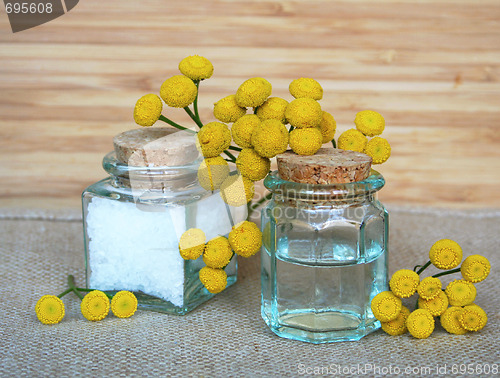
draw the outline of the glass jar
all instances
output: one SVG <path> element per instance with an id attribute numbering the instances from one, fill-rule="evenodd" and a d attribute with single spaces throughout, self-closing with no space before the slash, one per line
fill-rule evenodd
<path id="1" fill-rule="evenodd" d="M 305 184 L 281 180 L 277 171 L 270 173 L 263 183 L 272 193 L 272 198 L 262 213 L 263 246 L 261 259 L 262 317 L 273 332 L 282 337 L 315 343 L 320 343 L 349 340 L 357 340 L 380 327 L 380 322 L 373 315 L 370 304 L 373 297 L 388 288 L 387 265 L 388 245 L 388 213 L 376 197 L 376 192 L 384 186 L 385 182 L 381 174 L 373 170 L 370 176 L 363 181 L 341 184 Z"/>
<path id="2" fill-rule="evenodd" d="M 195 156 L 188 164 L 174 166 L 130 166 L 118 160 L 115 151 L 104 156 L 103 166 L 110 176 L 86 188 L 82 195 L 87 287 L 113 293 L 123 289 L 136 293 L 140 308 L 175 314 L 185 314 L 214 296 L 200 283 L 198 271 L 205 265 L 201 257 L 196 260 L 183 260 L 179 253 L 178 245 L 180 236 L 189 228 L 198 228 L 204 231 L 207 240 L 220 235 L 228 235 L 233 225 L 246 218 L 246 207 L 238 208 L 227 205 L 217 191 L 208 191 L 201 187 L 197 178 L 198 167 L 203 158 Z M 237 263 L 234 257 L 225 268 L 228 287 L 237 281 Z"/>

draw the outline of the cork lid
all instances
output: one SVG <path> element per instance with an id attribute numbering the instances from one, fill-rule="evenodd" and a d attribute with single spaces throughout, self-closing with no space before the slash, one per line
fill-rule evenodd
<path id="1" fill-rule="evenodd" d="M 196 134 L 194 134 L 168 127 L 152 127 L 148 128 L 144 128 L 129 130 L 115 136 L 113 140 L 116 157 L 120 162 L 129 166 L 149 167 L 154 166 L 182 166 L 194 162 L 199 156 L 199 152 L 196 145 Z"/>
<path id="2" fill-rule="evenodd" d="M 364 180 L 370 175 L 372 158 L 363 153 L 347 150 L 327 148 L 321 148 L 315 155 L 307 156 L 298 155 L 291 151 L 276 155 L 279 174 L 282 179 L 299 183 L 318 184 L 333 184 L 354 182 Z"/>

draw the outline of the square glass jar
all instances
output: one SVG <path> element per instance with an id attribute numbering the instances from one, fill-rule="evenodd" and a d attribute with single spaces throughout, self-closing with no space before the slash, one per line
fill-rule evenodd
<path id="1" fill-rule="evenodd" d="M 130 166 L 119 161 L 114 151 L 103 158 L 103 167 L 111 176 L 86 188 L 82 195 L 87 287 L 113 293 L 122 290 L 134 291 L 138 299 L 139 308 L 181 315 L 188 312 L 214 296 L 200 283 L 198 271 L 205 265 L 201 257 L 195 260 L 183 260 L 179 253 L 178 245 L 180 236 L 189 228 L 199 228 L 203 230 L 208 240 L 219 235 L 227 235 L 234 224 L 246 219 L 246 206 L 240 208 L 229 206 L 223 201 L 218 191 L 207 191 L 198 184 L 197 173 L 202 157 L 187 164 L 176 166 Z M 235 256 L 225 268 L 227 275 L 227 286 L 235 284 L 237 276 L 237 264 Z"/>

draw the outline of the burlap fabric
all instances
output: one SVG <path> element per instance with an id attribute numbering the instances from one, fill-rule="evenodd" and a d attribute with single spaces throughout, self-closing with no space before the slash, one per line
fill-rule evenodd
<path id="1" fill-rule="evenodd" d="M 5 376 L 139 376 L 151 375 L 174 376 L 289 376 L 322 374 L 327 375 L 384 375 L 391 373 L 426 375 L 456 375 L 466 368 L 475 369 L 473 373 L 494 369 L 493 364 L 499 364 L 499 278 L 500 211 L 446 211 L 391 208 L 390 272 L 424 262 L 432 242 L 445 237 L 457 240 L 462 246 L 466 255 L 477 253 L 485 255 L 492 262 L 492 271 L 487 281 L 477 284 L 478 294 L 476 302 L 488 312 L 489 322 L 482 331 L 459 336 L 447 334 L 439 325 L 429 339 L 419 340 L 407 335 L 394 338 L 379 331 L 364 338 L 360 341 L 315 345 L 280 338 L 268 330 L 260 315 L 260 289 L 259 258 L 240 259 L 238 283 L 186 316 L 174 316 L 139 310 L 131 319 L 119 319 L 111 316 L 100 322 L 90 322 L 84 319 L 79 310 L 79 300 L 73 295 L 65 296 L 66 316 L 60 324 L 49 326 L 41 324 L 36 318 L 34 307 L 39 297 L 45 294 L 57 294 L 64 291 L 67 274 L 74 273 L 78 284 L 84 285 L 84 268 L 82 226 L 78 214 L 35 212 L 27 213 L 3 210 L 0 221 L 0 375 Z"/>

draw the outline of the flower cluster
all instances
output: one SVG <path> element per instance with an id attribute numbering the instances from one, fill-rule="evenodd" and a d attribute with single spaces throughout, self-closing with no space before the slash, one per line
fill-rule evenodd
<path id="1" fill-rule="evenodd" d="M 222 199 L 232 206 L 240 206 L 253 200 L 254 182 L 262 180 L 270 171 L 270 159 L 289 149 L 300 155 L 314 155 L 323 144 L 331 142 L 335 148 L 336 121 L 331 114 L 323 110 L 319 102 L 323 97 L 323 89 L 317 81 L 311 78 L 298 78 L 289 83 L 289 91 L 294 99 L 290 102 L 280 97 L 272 97 L 272 84 L 262 77 L 253 77 L 243 82 L 234 93 L 226 96 L 214 103 L 213 114 L 217 121 L 204 124 L 200 119 L 197 105 L 200 82 L 211 77 L 214 70 L 212 63 L 204 57 L 195 55 L 184 58 L 179 65 L 180 75 L 175 75 L 165 80 L 160 89 L 160 97 L 154 94 L 147 94 L 137 101 L 134 111 L 134 119 L 140 126 L 150 126 L 159 120 L 163 121 L 174 127 L 196 133 L 199 146 L 205 160 L 200 166 L 198 176 L 201 186 L 210 192 L 222 188 L 232 188 L 225 194 L 221 191 Z M 374 165 L 385 162 L 390 157 L 390 144 L 379 136 L 385 128 L 385 121 L 379 113 L 365 109 L 357 114 L 355 120 L 356 128 L 344 132 L 338 139 L 339 148 L 364 152 L 372 157 Z M 165 104 L 171 107 L 184 109 L 200 129 L 196 131 L 180 125 L 162 115 L 162 99 Z M 227 162 L 235 163 L 238 170 L 243 179 L 229 178 L 230 172 Z M 238 151 L 237 157 L 230 151 Z M 374 137 L 368 142 L 366 136 Z"/>
<path id="2" fill-rule="evenodd" d="M 251 205 L 255 190 L 254 183 L 265 178 L 270 171 L 271 159 L 289 148 L 298 155 L 314 155 L 326 142 L 335 145 L 336 121 L 331 114 L 323 110 L 319 102 L 323 97 L 323 87 L 313 78 L 298 78 L 289 83 L 289 91 L 294 100 L 289 101 L 280 97 L 272 97 L 272 84 L 264 78 L 254 77 L 243 82 L 234 93 L 220 99 L 214 103 L 213 114 L 217 121 L 202 123 L 198 110 L 198 99 L 200 82 L 213 76 L 214 67 L 208 59 L 195 55 L 184 58 L 179 65 L 180 74 L 168 78 L 161 86 L 159 94 L 148 94 L 140 98 L 135 105 L 134 116 L 136 123 L 142 126 L 151 126 L 159 120 L 177 128 L 195 134 L 199 148 L 204 158 L 198 169 L 198 181 L 205 190 L 214 192 L 218 190 L 224 202 L 235 207 L 249 205 L 249 214 L 270 196 L 263 197 L 257 204 Z M 372 136 L 381 134 L 384 127 L 383 118 L 375 112 L 365 111 L 358 113 L 355 122 L 359 131 L 353 130 L 343 134 L 339 143 L 352 131 L 362 136 L 362 148 L 357 148 L 373 157 L 375 164 L 387 160 L 390 148 L 384 139 L 376 137 L 367 144 L 364 134 Z M 185 259 L 197 259 L 203 255 L 205 260 L 211 261 L 202 231 L 188 230 L 181 238 L 179 245 L 180 254 Z M 224 274 L 213 269 L 224 269 L 207 263 L 207 268 L 200 272 L 200 279 L 211 292 L 221 291 L 225 286 Z M 183 126 L 162 115 L 163 101 L 168 107 L 183 108 L 197 126 L 197 131 Z M 245 224 L 240 238 L 255 231 Z M 248 256 L 256 252 L 251 247 L 249 251 L 241 251 L 241 256 Z M 231 172 L 228 162 L 235 163 L 238 172 Z M 342 143 L 341 148 L 349 148 L 354 142 Z M 223 250 L 220 239 L 214 249 Z M 239 254 L 238 249 L 231 244 L 234 251 Z"/>
<path id="3" fill-rule="evenodd" d="M 195 260 L 201 257 L 206 266 L 200 269 L 199 274 L 200 280 L 207 290 L 214 294 L 221 292 L 227 287 L 227 275 L 224 269 L 229 263 L 235 254 L 244 257 L 251 257 L 260 250 L 262 243 L 262 233 L 254 222 L 244 221 L 233 227 L 227 238 L 223 236 L 218 236 L 206 242 L 206 238 L 203 231 L 195 228 L 189 229 L 182 234 L 179 241 L 179 250 L 181 257 L 187 260 Z"/>
<path id="4" fill-rule="evenodd" d="M 263 178 L 269 169 L 269 159 L 286 151 L 289 146 L 295 153 L 302 155 L 313 155 L 325 143 L 331 142 L 335 134 L 336 124 L 332 115 L 322 110 L 318 101 L 323 97 L 323 90 L 321 86 L 316 80 L 309 78 L 300 78 L 291 82 L 289 88 L 290 93 L 295 99 L 291 102 L 279 97 L 271 97 L 272 87 L 268 81 L 262 78 L 256 77 L 247 80 L 241 84 L 234 95 L 227 96 L 214 104 L 214 116 L 222 122 L 232 122 L 231 132 L 234 142 L 242 149 L 249 149 L 242 158 L 237 159 L 238 168 L 242 168 L 245 176 L 253 181 L 257 181 Z M 253 114 L 247 114 L 248 108 L 253 108 Z"/>
<path id="5" fill-rule="evenodd" d="M 74 278 L 70 274 L 68 281 L 70 288 L 57 296 L 53 295 L 44 295 L 36 302 L 35 311 L 37 316 L 41 323 L 46 324 L 57 324 L 63 320 L 65 313 L 65 307 L 63 302 L 60 298 L 70 292 L 74 292 L 81 300 L 81 312 L 84 317 L 91 321 L 99 321 L 105 318 L 111 310 L 116 317 L 121 318 L 127 318 L 132 316 L 137 309 L 138 301 L 134 294 L 128 291 L 120 291 L 112 296 L 98 290 L 78 288 L 74 285 Z M 81 292 L 87 292 L 86 296 L 82 296 Z"/>
<path id="6" fill-rule="evenodd" d="M 381 164 L 385 162 L 389 159 L 391 152 L 391 147 L 387 140 L 377 135 L 381 135 L 385 127 L 385 119 L 378 113 L 371 110 L 364 110 L 357 113 L 354 121 L 356 129 L 352 128 L 342 133 L 338 139 L 338 148 L 346 150 L 351 150 L 364 153 L 373 158 L 373 164 Z M 369 141 L 367 137 L 372 137 Z"/>
<path id="7" fill-rule="evenodd" d="M 422 266 L 416 266 L 414 270 L 402 269 L 394 273 L 389 282 L 390 290 L 382 292 L 375 296 L 371 303 L 371 308 L 375 317 L 381 321 L 382 329 L 390 335 L 402 335 L 408 331 L 413 336 L 417 338 L 426 338 L 431 335 L 435 327 L 435 318 L 439 317 L 441 325 L 447 332 L 454 334 L 464 334 L 468 331 L 479 331 L 487 324 L 487 316 L 484 310 L 474 303 L 477 293 L 474 283 L 483 281 L 489 274 L 491 267 L 489 262 L 485 257 L 478 255 L 468 256 L 461 264 L 463 252 L 459 244 L 449 239 L 443 239 L 436 242 L 431 248 L 429 254 L 430 261 Z M 456 279 L 449 283 L 443 291 L 440 276 L 458 272 L 462 273 L 462 279 Z M 416 292 L 418 295 L 417 308 L 412 312 L 402 304 L 402 299 L 412 297 Z M 422 279 L 419 275 L 431 264 L 440 269 L 451 269 Z"/>

